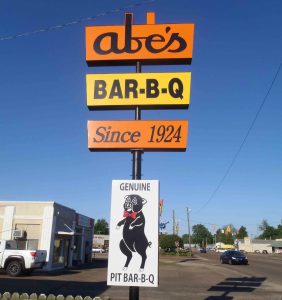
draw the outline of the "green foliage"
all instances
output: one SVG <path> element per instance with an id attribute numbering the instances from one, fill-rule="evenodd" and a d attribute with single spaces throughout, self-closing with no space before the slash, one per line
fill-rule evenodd
<path id="1" fill-rule="evenodd" d="M 266 227 L 269 227 L 269 225 L 266 219 L 263 219 L 261 224 L 259 226 L 259 230 L 264 231 L 268 228 Z"/>
<path id="2" fill-rule="evenodd" d="M 212 235 L 209 231 L 205 226 L 201 224 L 197 224 L 192 227 L 192 243 L 197 244 L 198 244 L 204 247 L 207 241 L 208 244 L 212 243 L 213 240 Z"/>
<path id="3" fill-rule="evenodd" d="M 270 239 L 274 240 L 275 239 L 282 238 L 282 226 L 281 224 L 277 226 L 277 228 L 274 227 L 269 225 L 269 223 L 264 219 L 259 227 L 260 230 L 263 231 L 261 235 L 257 238 L 264 239 Z"/>
<path id="4" fill-rule="evenodd" d="M 101 234 L 108 235 L 109 233 L 109 227 L 108 222 L 104 219 L 99 219 L 95 222 L 94 229 L 94 234 Z"/>
<path id="5" fill-rule="evenodd" d="M 224 231 L 224 229 L 218 229 L 216 233 L 216 240 L 217 242 L 221 242 L 225 244 L 229 244 L 233 245 L 234 243 L 234 238 L 231 232 L 227 233 L 221 231 Z"/>
<path id="6" fill-rule="evenodd" d="M 189 242 L 189 238 L 188 234 L 184 234 L 182 237 L 183 242 L 184 244 L 188 244 Z"/>
<path id="7" fill-rule="evenodd" d="M 246 227 L 242 226 L 241 226 L 237 234 L 236 233 L 236 238 L 239 239 L 245 239 L 243 238 L 248 236 L 248 233 Z"/>
<path id="8" fill-rule="evenodd" d="M 183 241 L 180 237 L 176 235 L 171 235 L 163 234 L 159 236 L 159 244 L 162 249 L 173 248 L 177 247 L 176 246 L 176 242 L 179 242 L 179 247 L 183 247 Z"/>

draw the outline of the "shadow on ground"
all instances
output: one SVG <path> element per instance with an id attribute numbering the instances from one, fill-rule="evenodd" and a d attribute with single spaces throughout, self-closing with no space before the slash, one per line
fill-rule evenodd
<path id="1" fill-rule="evenodd" d="M 67 275 L 71 274 L 75 274 L 79 273 L 83 270 L 106 268 L 107 268 L 108 262 L 109 261 L 105 258 L 99 258 L 97 259 L 93 259 L 91 263 L 89 263 L 81 265 L 76 265 L 74 266 L 70 269 L 61 269 L 57 270 L 49 271 L 36 270 L 32 275 L 33 276 L 52 276 L 50 277 L 56 276 Z"/>
<path id="2" fill-rule="evenodd" d="M 22 276 L 14 278 L 6 276 L 0 278 L 0 293 L 8 292 L 12 293 L 16 292 L 20 294 L 25 293 L 32 294 L 30 293 L 43 294 L 52 294 L 57 295 L 61 294 L 65 296 L 70 295 L 74 296 L 79 295 L 83 297 L 88 296 L 93 298 L 100 295 L 108 289 L 107 282 L 105 281 L 95 281 L 95 279 L 91 278 L 87 281 L 77 281 L 65 279 L 63 278 L 59 280 L 53 278 L 57 276 L 79 273 L 84 269 L 98 269 L 107 267 L 107 259 L 100 259 L 83 266 L 77 266 L 72 269 L 66 269 L 48 272 L 38 271 L 34 272 L 31 276 Z"/>
<path id="3" fill-rule="evenodd" d="M 266 279 L 266 277 L 243 277 L 235 278 L 231 277 L 233 278 L 226 278 L 224 281 L 220 282 L 216 285 L 211 287 L 208 291 L 211 291 L 222 292 L 222 294 L 217 296 L 210 296 L 204 300 L 216 300 L 214 299 L 223 300 L 229 300 L 234 298 L 232 297 L 227 294 L 239 292 L 242 293 L 251 293 L 252 292 L 263 283 Z M 249 296 L 246 294 L 246 300 Z"/>

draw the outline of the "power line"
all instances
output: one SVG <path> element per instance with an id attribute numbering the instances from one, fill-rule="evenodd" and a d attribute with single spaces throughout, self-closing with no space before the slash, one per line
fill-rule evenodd
<path id="1" fill-rule="evenodd" d="M 230 172 L 233 166 L 243 147 L 250 133 L 253 128 L 256 121 L 264 105 L 277 78 L 282 66 L 282 62 L 280 64 L 277 71 L 274 76 L 265 96 L 264 97 L 251 123 L 240 145 L 223 176 L 219 182 L 217 186 L 208 199 L 195 213 L 197 213 L 203 209 L 209 204 L 216 194 L 222 185 L 224 181 Z"/>
<path id="2" fill-rule="evenodd" d="M 126 10 L 130 8 L 132 8 L 146 4 L 149 4 L 154 2 L 157 0 L 147 0 L 139 2 L 129 5 L 125 6 L 121 8 L 114 9 L 103 12 L 90 17 L 87 17 L 76 20 L 69 22 L 44 28 L 39 29 L 32 31 L 8 36 L 0 37 L 0 41 L 10 40 L 22 37 L 24 37 L 28 36 L 45 32 L 49 32 L 54 30 L 63 29 L 69 26 L 76 25 L 86 21 L 90 21 L 95 19 L 101 17 L 112 14 L 121 12 Z"/>

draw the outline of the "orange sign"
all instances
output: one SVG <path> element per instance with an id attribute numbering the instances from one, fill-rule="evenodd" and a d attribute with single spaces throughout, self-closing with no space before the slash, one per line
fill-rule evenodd
<path id="1" fill-rule="evenodd" d="M 124 151 L 140 149 L 150 151 L 185 151 L 187 142 L 188 124 L 188 120 L 149 120 L 136 120 L 132 121 L 88 121 L 88 148 L 92 151 Z"/>
<path id="2" fill-rule="evenodd" d="M 171 63 L 176 64 L 187 63 L 191 63 L 192 58 L 194 31 L 194 24 L 155 24 L 155 17 L 154 13 L 147 13 L 147 24 L 139 25 L 133 25 L 133 14 L 125 13 L 125 25 L 107 26 L 92 26 L 86 27 L 86 60 L 89 65 L 107 65 L 111 63 L 120 63 L 133 64 L 137 61 L 152 63 L 152 61 L 158 60 L 158 63 Z"/>

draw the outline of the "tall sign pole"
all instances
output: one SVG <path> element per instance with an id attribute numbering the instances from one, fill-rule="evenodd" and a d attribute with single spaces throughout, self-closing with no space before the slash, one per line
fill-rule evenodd
<path id="1" fill-rule="evenodd" d="M 141 178 L 141 163 L 142 159 L 141 157 L 142 153 L 141 150 L 133 150 L 132 152 L 133 156 L 132 163 L 132 179 L 135 180 L 140 180 Z M 131 286 L 129 288 L 129 300 L 139 300 L 139 287 Z M 135 111 L 135 120 L 141 120 L 141 108 L 140 106 L 136 106 Z M 140 61 L 137 61 L 136 68 L 136 73 L 141 73 L 141 65 Z"/>
<path id="2" fill-rule="evenodd" d="M 86 59 L 88 66 L 108 66 L 127 65 L 136 66 L 136 72 L 127 74 L 86 74 L 86 83 L 87 105 L 90 110 L 108 110 L 135 109 L 135 120 L 88 120 L 88 147 L 90 151 L 130 151 L 132 155 L 132 180 L 112 180 L 112 186 L 111 217 L 107 285 L 129 286 L 129 300 L 139 300 L 139 287 L 158 287 L 159 223 L 159 180 L 141 180 L 141 159 L 143 151 L 186 151 L 188 130 L 188 120 L 141 120 L 141 109 L 188 109 L 190 101 L 191 72 L 161 73 L 141 73 L 141 65 L 162 64 L 191 64 L 193 47 L 194 31 L 194 24 L 155 24 L 155 13 L 149 11 L 146 24 L 133 24 L 133 13 L 125 13 L 125 21 L 123 25 L 89 26 L 85 27 Z"/>
<path id="3" fill-rule="evenodd" d="M 141 179 L 141 160 L 142 150 L 133 150 L 132 152 L 133 156 L 132 175 L 132 179 L 139 180 L 137 179 Z M 141 120 L 141 108 L 140 106 L 136 106 L 135 111 L 135 120 Z M 138 61 L 136 65 L 136 73 L 141 73 L 141 63 Z"/>

